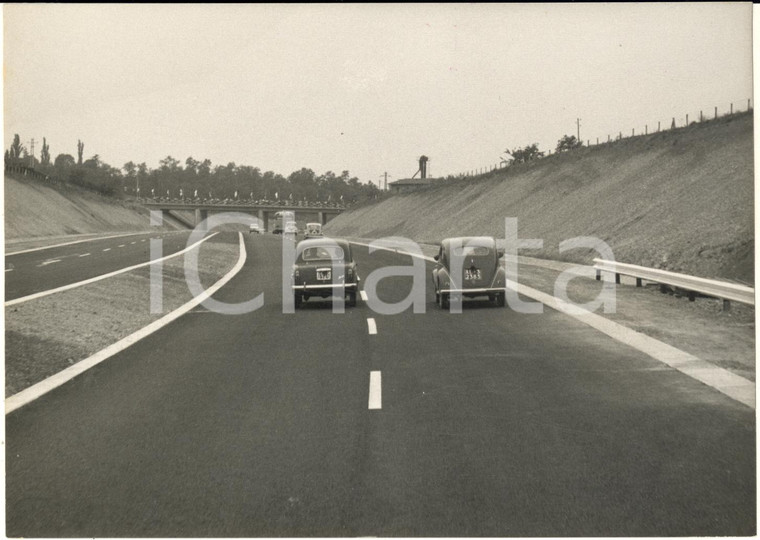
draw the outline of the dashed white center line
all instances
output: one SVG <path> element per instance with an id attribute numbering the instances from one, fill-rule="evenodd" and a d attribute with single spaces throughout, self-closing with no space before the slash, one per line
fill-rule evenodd
<path id="1" fill-rule="evenodd" d="M 130 245 L 133 245 L 137 242 L 131 242 Z"/>
<path id="2" fill-rule="evenodd" d="M 367 321 L 368 327 L 368 331 L 370 335 L 374 335 L 377 334 L 377 327 L 374 318 L 368 318 Z"/>
<path id="3" fill-rule="evenodd" d="M 13 268 L 9 268 L 4 270 L 6 271 L 4 272 L 9 272 L 13 271 Z"/>
<path id="4" fill-rule="evenodd" d="M 53 260 L 48 260 L 41 263 L 42 264 L 37 265 L 37 267 L 41 267 L 60 262 L 60 259 L 51 259 Z"/>
<path id="5" fill-rule="evenodd" d="M 367 293 L 363 290 L 360 291 L 360 296 L 363 301 L 366 302 L 368 299 Z"/>
<path id="6" fill-rule="evenodd" d="M 119 245 L 116 247 L 121 248 L 125 247 L 125 244 L 123 244 Z"/>
<path id="7" fill-rule="evenodd" d="M 85 254 L 81 254 L 79 255 L 80 259 L 82 257 L 90 256 L 90 253 L 83 253 Z"/>
<path id="8" fill-rule="evenodd" d="M 371 410 L 377 410 L 382 408 L 381 371 L 371 371 L 370 374 L 369 391 L 368 408 Z"/>
<path id="9" fill-rule="evenodd" d="M 107 248 L 103 249 L 103 252 L 106 252 L 111 250 L 111 248 Z"/>

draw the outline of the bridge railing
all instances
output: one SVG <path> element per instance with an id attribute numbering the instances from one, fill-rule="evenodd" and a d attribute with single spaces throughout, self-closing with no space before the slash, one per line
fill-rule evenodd
<path id="1" fill-rule="evenodd" d="M 730 309 L 730 300 L 749 305 L 755 306 L 755 293 L 754 288 L 739 284 L 687 275 L 673 272 L 601 259 L 594 259 L 597 281 L 601 276 L 601 272 L 615 273 L 616 283 L 620 283 L 620 275 L 635 277 L 637 286 L 641 286 L 643 280 L 670 286 L 686 291 L 690 301 L 695 300 L 695 293 L 710 297 L 723 299 L 723 306 L 724 310 Z"/>
<path id="2" fill-rule="evenodd" d="M 246 199 L 240 199 L 236 200 L 230 199 L 200 198 L 181 198 L 159 197 L 140 198 L 143 203 L 150 204 L 173 205 L 200 205 L 241 206 L 257 206 L 310 209 L 344 209 L 348 206 L 339 203 L 318 201 L 277 201 Z"/>

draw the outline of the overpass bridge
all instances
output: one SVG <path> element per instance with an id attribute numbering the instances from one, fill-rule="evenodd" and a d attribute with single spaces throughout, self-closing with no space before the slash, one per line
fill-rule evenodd
<path id="1" fill-rule="evenodd" d="M 267 232 L 269 229 L 269 217 L 277 212 L 284 211 L 293 211 L 297 219 L 305 214 L 309 215 L 311 219 L 324 225 L 332 218 L 346 210 L 343 204 L 329 202 L 287 201 L 232 200 L 158 199 L 149 199 L 141 201 L 143 205 L 152 210 L 159 210 L 164 214 L 170 214 L 174 211 L 193 211 L 195 216 L 193 225 L 197 225 L 207 218 L 210 212 L 238 212 L 249 213 L 258 217 Z M 173 214 L 176 220 L 186 221 Z"/>

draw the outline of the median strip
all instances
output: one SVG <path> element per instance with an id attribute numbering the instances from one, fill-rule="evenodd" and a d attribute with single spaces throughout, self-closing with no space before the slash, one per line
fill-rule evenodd
<path id="1" fill-rule="evenodd" d="M 212 285 L 202 294 L 190 300 L 173 311 L 96 353 L 57 373 L 5 399 L 6 415 L 38 398 L 70 380 L 89 369 L 160 329 L 193 309 L 215 293 L 235 276 L 245 264 L 246 258 L 246 252 L 242 233 L 239 233 L 239 255 L 236 264 L 220 279 Z"/>
<path id="2" fill-rule="evenodd" d="M 174 258 L 187 252 L 193 249 L 214 236 L 219 233 L 212 233 L 212 234 L 178 252 L 159 259 L 149 261 L 128 267 L 92 278 L 30 295 L 5 302 L 5 307 L 7 307 L 60 292 L 68 290 L 128 272 L 135 269 L 143 267 Z M 107 252 L 110 248 L 102 250 Z"/>

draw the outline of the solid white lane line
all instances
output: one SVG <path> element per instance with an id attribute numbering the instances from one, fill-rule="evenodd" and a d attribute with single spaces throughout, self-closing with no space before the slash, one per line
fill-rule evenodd
<path id="1" fill-rule="evenodd" d="M 109 251 L 112 249 L 110 248 L 106 248 L 101 251 L 105 252 Z"/>
<path id="2" fill-rule="evenodd" d="M 367 293 L 363 290 L 360 291 L 360 296 L 362 300 L 366 302 L 368 299 Z"/>
<path id="3" fill-rule="evenodd" d="M 38 383 L 10 397 L 5 400 L 5 415 L 31 402 L 89 369 L 160 329 L 193 309 L 214 294 L 238 273 L 245 263 L 246 259 L 246 252 L 242 233 L 239 233 L 239 258 L 235 266 L 224 276 L 200 295 L 194 298 L 170 313 L 128 336 L 89 357 Z"/>
<path id="4" fill-rule="evenodd" d="M 60 259 L 51 259 L 53 260 L 48 260 L 41 263 L 42 264 L 37 265 L 37 267 L 42 267 L 59 262 L 60 262 Z"/>
<path id="5" fill-rule="evenodd" d="M 157 260 L 153 260 L 124 268 L 108 273 L 78 282 L 55 288 L 5 302 L 6 307 L 42 297 L 92 283 L 98 281 L 136 269 L 174 258 L 191 250 L 218 234 L 219 233 L 212 233 L 199 241 L 188 247 L 171 255 L 166 256 Z"/>
<path id="6" fill-rule="evenodd" d="M 368 329 L 368 334 L 373 335 L 377 334 L 377 327 L 374 318 L 369 318 L 367 319 Z"/>
<path id="7" fill-rule="evenodd" d="M 591 312 L 576 313 L 565 301 L 522 284 L 507 281 L 507 286 L 520 294 L 538 301 L 587 325 L 613 338 L 711 387 L 733 399 L 754 409 L 756 405 L 756 386 L 754 382 L 702 360 L 695 356 L 601 316 Z"/>
<path id="8" fill-rule="evenodd" d="M 377 410 L 382 408 L 382 399 L 381 376 L 381 371 L 371 371 L 370 374 L 369 391 L 368 408 L 371 410 Z"/>
<path id="9" fill-rule="evenodd" d="M 80 259 L 82 257 L 90 256 L 90 253 L 83 253 L 85 254 L 81 254 L 79 255 Z"/>

